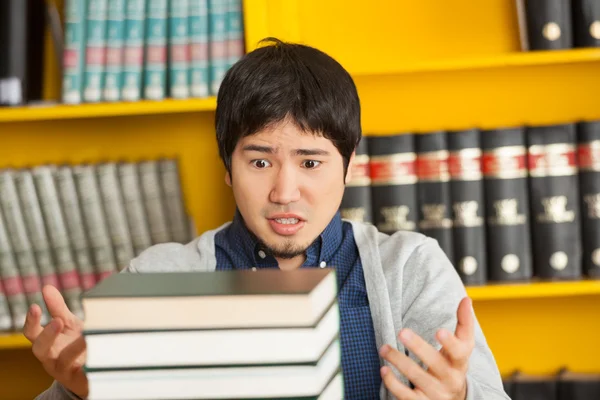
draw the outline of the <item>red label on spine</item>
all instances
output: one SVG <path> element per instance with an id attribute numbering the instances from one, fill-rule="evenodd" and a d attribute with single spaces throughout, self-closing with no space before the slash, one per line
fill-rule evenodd
<path id="1" fill-rule="evenodd" d="M 371 181 L 373 185 L 408 184 L 417 182 L 416 167 L 416 157 L 414 153 L 402 153 L 393 155 L 381 156 L 375 156 L 371 157 L 370 167 Z"/>
<path id="2" fill-rule="evenodd" d="M 577 174 L 577 157 L 574 145 L 563 143 L 561 144 L 555 144 L 540 146 L 535 145 L 530 147 L 528 157 L 530 175 L 533 177 L 558 176 L 565 176 Z"/>
<path id="3" fill-rule="evenodd" d="M 484 153 L 482 157 L 482 169 L 484 176 L 492 178 L 511 179 L 525 177 L 527 176 L 527 161 L 525 148 L 521 146 L 515 146 L 513 147 L 503 147 Z"/>
<path id="4" fill-rule="evenodd" d="M 417 159 L 417 167 L 416 165 L 418 179 L 424 181 L 449 181 L 448 151 L 439 151 L 437 152 L 418 154 Z"/>
<path id="5" fill-rule="evenodd" d="M 600 171 L 600 141 L 595 141 L 593 142 L 580 144 L 578 147 L 579 168 L 582 170 L 593 171 Z"/>

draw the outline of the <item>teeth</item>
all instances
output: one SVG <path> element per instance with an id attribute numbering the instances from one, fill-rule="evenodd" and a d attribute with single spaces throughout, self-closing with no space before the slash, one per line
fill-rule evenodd
<path id="1" fill-rule="evenodd" d="M 276 218 L 275 221 L 281 224 L 296 224 L 300 221 L 296 218 Z"/>

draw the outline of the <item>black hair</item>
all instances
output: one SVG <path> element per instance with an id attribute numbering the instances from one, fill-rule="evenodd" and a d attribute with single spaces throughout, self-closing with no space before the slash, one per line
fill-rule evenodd
<path id="1" fill-rule="evenodd" d="M 227 170 L 231 173 L 231 157 L 237 143 L 240 139 L 289 118 L 303 131 L 322 135 L 333 143 L 343 157 L 346 171 L 350 157 L 361 137 L 360 104 L 355 84 L 349 73 L 334 59 L 320 50 L 306 45 L 284 42 L 274 38 L 266 38 L 259 43 L 268 45 L 260 47 L 245 55 L 228 70 L 219 88 L 215 122 L 219 152 Z"/>

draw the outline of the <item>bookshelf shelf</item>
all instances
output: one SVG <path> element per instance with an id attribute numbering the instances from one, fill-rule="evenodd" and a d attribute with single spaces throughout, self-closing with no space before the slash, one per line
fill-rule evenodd
<path id="1" fill-rule="evenodd" d="M 18 333 L 14 333 L 12 334 L 0 334 L 0 350 L 7 349 L 27 348 L 31 346 L 31 344 L 22 334 Z"/>
<path id="2" fill-rule="evenodd" d="M 548 282 L 519 283 L 509 284 L 488 285 L 479 287 L 467 287 L 467 291 L 470 297 L 475 301 L 488 300 L 502 300 L 517 299 L 540 298 L 549 298 L 594 295 L 600 295 L 600 280 L 584 280 L 580 281 Z"/>
<path id="3" fill-rule="evenodd" d="M 216 107 L 216 97 L 212 97 L 204 99 L 188 99 L 182 100 L 168 99 L 161 101 L 142 101 L 127 103 L 123 102 L 115 103 L 103 103 L 72 105 L 57 104 L 53 105 L 40 105 L 10 108 L 0 109 L 0 122 L 19 122 L 49 120 L 60 120 L 105 117 L 113 117 L 133 115 L 182 113 L 209 111 L 214 111 Z"/>

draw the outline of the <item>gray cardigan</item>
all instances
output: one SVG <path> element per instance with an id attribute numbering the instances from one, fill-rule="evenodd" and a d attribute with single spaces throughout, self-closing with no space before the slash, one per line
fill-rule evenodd
<path id="1" fill-rule="evenodd" d="M 421 234 L 401 231 L 391 235 L 380 233 L 373 225 L 352 222 L 355 237 L 364 271 L 366 285 L 378 348 L 387 343 L 404 353 L 404 347 L 396 337 L 401 328 L 410 328 L 439 350 L 440 346 L 435 339 L 435 333 L 442 327 L 454 332 L 457 322 L 456 313 L 459 302 L 467 293 L 453 266 L 441 249 L 436 241 Z M 220 230 L 226 227 L 229 223 L 207 232 L 186 245 L 171 243 L 154 245 L 135 258 L 125 271 L 144 273 L 149 272 L 214 271 L 216 267 L 214 236 Z M 467 400 L 511 400 L 504 392 L 501 377 L 477 319 L 475 325 L 475 347 L 471 356 L 467 379 Z M 40 400 L 56 400 L 77 399 L 56 381 L 52 386 L 36 398 Z M 380 399 L 385 400 L 394 398 L 382 384 Z M 407 383 L 404 377 L 398 376 L 403 382 Z"/>

